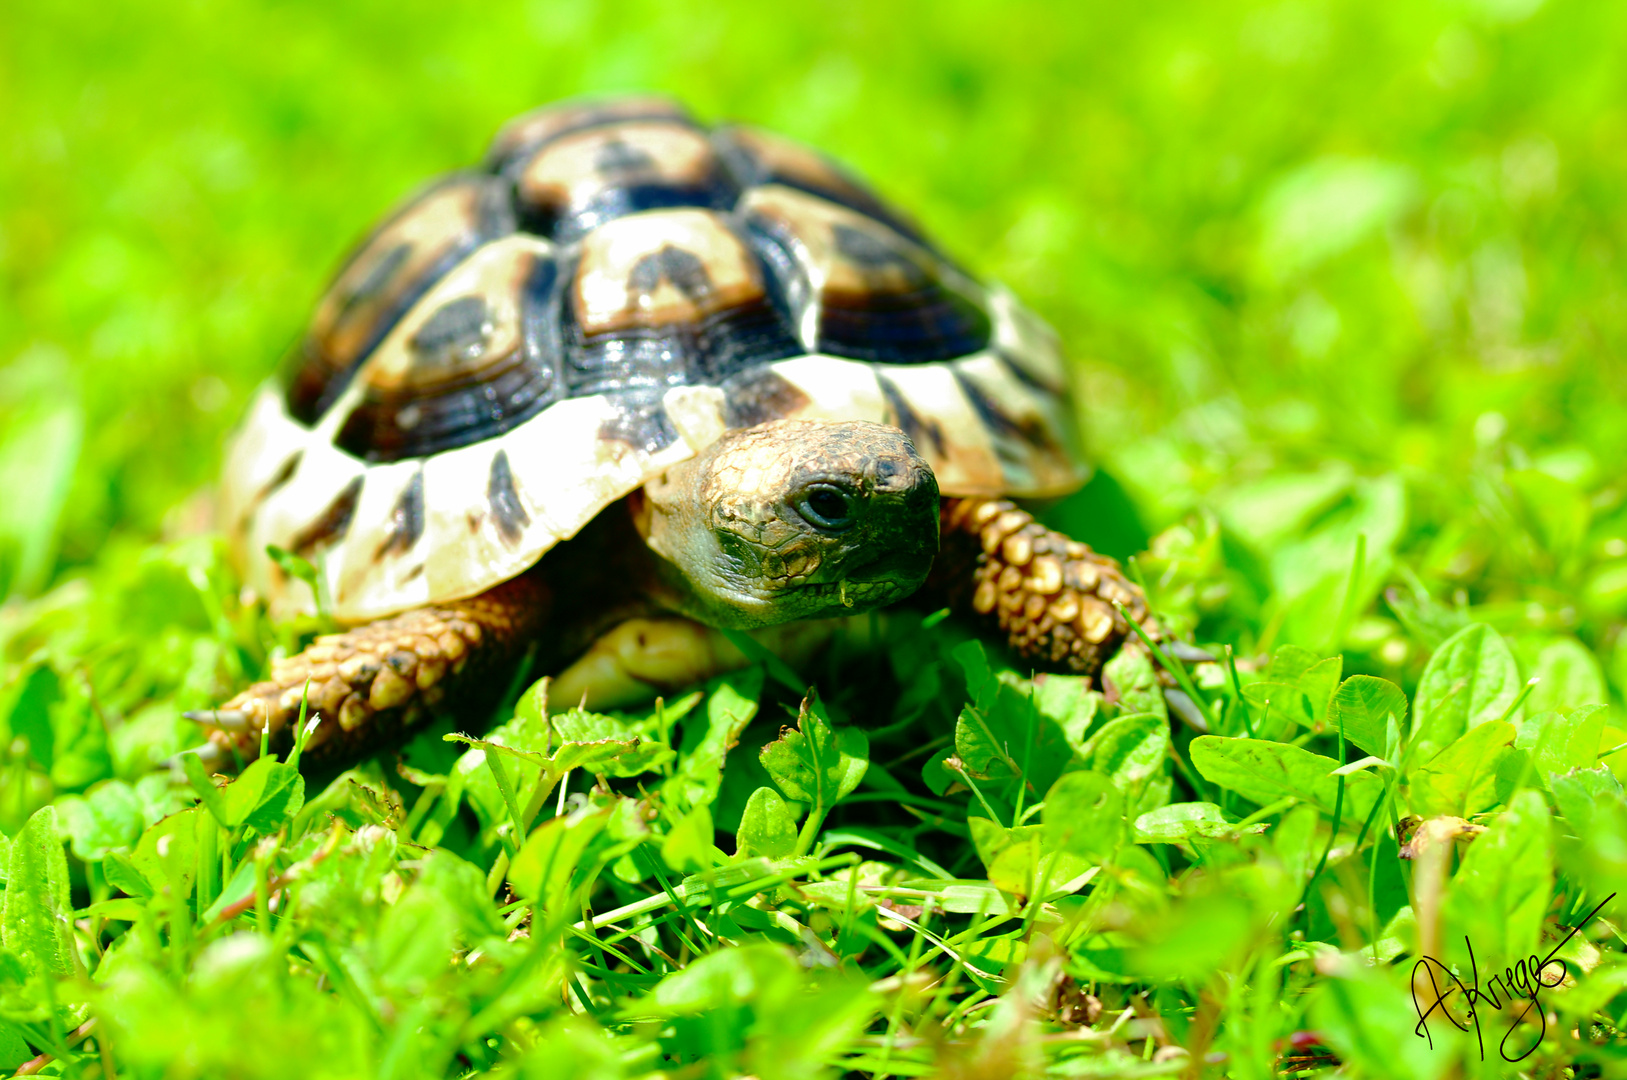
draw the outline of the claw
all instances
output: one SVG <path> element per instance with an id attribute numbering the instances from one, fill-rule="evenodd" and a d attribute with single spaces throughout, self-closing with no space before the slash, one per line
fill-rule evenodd
<path id="1" fill-rule="evenodd" d="M 162 764 L 178 774 L 182 774 L 181 758 L 188 754 L 196 754 L 206 770 L 221 765 L 225 758 L 225 753 L 220 747 L 212 743 L 206 743 L 201 745 L 181 752 L 166 760 Z"/>
<path id="2" fill-rule="evenodd" d="M 1181 720 L 1198 733 L 1208 733 L 1208 726 L 1193 700 L 1183 691 L 1176 689 L 1164 689 L 1163 694 L 1168 706 Z"/>
<path id="3" fill-rule="evenodd" d="M 215 727 L 225 731 L 236 732 L 246 732 L 251 730 L 249 713 L 242 710 L 191 710 L 182 713 L 186 720 Z"/>
<path id="4" fill-rule="evenodd" d="M 1192 663 L 1204 663 L 1217 662 L 1217 657 L 1206 650 L 1192 644 L 1180 641 L 1173 641 L 1164 644 L 1163 648 L 1166 653 L 1183 662 Z"/>

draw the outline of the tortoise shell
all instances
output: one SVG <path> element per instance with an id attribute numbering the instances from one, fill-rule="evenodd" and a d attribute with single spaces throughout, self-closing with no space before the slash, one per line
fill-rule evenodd
<path id="1" fill-rule="evenodd" d="M 727 429 L 782 418 L 882 421 L 906 431 L 948 495 L 1052 496 L 1076 488 L 1087 475 L 1077 452 L 1062 362 L 1053 334 L 1000 287 L 978 285 L 924 239 L 917 227 L 829 160 L 793 142 L 747 126 L 703 127 L 665 99 L 629 98 L 545 107 L 501 129 L 481 169 L 453 174 L 413 196 L 353 252 L 325 294 L 283 380 L 262 389 L 229 450 L 223 494 L 226 523 L 249 580 L 282 615 L 313 608 L 312 590 L 264 554 L 273 544 L 314 562 L 334 616 L 357 621 L 475 594 L 521 572 L 608 505 L 696 453 Z"/>

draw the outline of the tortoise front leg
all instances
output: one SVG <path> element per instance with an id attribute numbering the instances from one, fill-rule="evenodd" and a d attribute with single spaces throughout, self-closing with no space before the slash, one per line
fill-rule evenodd
<path id="1" fill-rule="evenodd" d="M 259 756 L 262 730 L 269 730 L 271 750 L 281 753 L 291 748 L 302 696 L 310 713 L 322 717 L 306 744 L 305 759 L 313 764 L 351 760 L 372 747 L 390 744 L 437 713 L 449 711 L 467 715 L 495 706 L 521 653 L 545 620 L 550 606 L 550 591 L 534 570 L 471 598 L 432 606 L 322 637 L 297 655 L 274 661 L 271 679 L 250 686 L 218 709 L 185 714 L 210 730 L 209 757 L 229 763 L 233 750 L 246 761 Z"/>
<path id="2" fill-rule="evenodd" d="M 946 498 L 941 503 L 941 550 L 933 581 L 948 597 L 950 603 L 995 623 L 1015 652 L 1041 669 L 1094 675 L 1133 635 L 1125 613 L 1156 639 L 1160 635 L 1140 588 L 1126 578 L 1116 561 L 1059 532 L 1046 528 L 1008 499 Z"/>

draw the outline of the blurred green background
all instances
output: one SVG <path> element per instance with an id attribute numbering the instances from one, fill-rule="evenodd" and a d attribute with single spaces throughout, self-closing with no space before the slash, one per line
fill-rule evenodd
<path id="1" fill-rule="evenodd" d="M 36 595 L 111 550 L 151 543 L 180 504 L 215 475 L 222 436 L 294 339 L 333 266 L 368 223 L 429 175 L 471 162 L 508 116 L 558 96 L 639 88 L 678 94 L 705 120 L 748 119 L 814 143 L 863 172 L 976 271 L 1005 281 L 1057 326 L 1077 362 L 1082 406 L 1103 479 L 1064 512 L 1110 550 L 1131 551 L 1171 523 L 1188 523 L 1152 568 L 1197 584 L 1175 601 L 1263 646 L 1279 636 L 1328 644 L 1328 598 L 1343 587 L 1355 534 L 1368 538 L 1363 604 L 1392 582 L 1417 604 L 1376 612 L 1351 632 L 1377 654 L 1403 660 L 1393 613 L 1426 640 L 1467 608 L 1509 630 L 1577 635 L 1610 665 L 1627 601 L 1627 545 L 1622 178 L 1627 169 L 1627 5 L 1531 0 L 1100 3 L 384 3 L 103 3 L 6 4 L 0 35 L 0 596 Z"/>

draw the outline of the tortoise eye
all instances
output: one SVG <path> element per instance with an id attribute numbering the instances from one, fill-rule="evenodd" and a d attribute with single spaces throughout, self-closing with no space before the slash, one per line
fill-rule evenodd
<path id="1" fill-rule="evenodd" d="M 806 491 L 796 507 L 798 511 L 811 525 L 823 532 L 840 532 L 853 524 L 851 497 L 839 487 L 829 484 L 815 484 Z"/>

